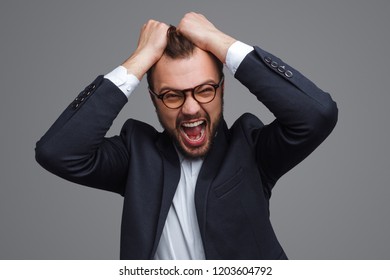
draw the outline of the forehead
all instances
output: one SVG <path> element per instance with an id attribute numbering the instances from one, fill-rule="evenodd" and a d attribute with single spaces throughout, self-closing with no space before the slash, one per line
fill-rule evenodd
<path id="1" fill-rule="evenodd" d="M 210 54 L 198 48 L 196 48 L 194 52 L 190 57 L 184 58 L 174 59 L 164 56 L 156 63 L 152 76 L 154 88 L 157 91 L 164 87 L 175 89 L 180 89 L 194 87 L 207 81 L 214 80 L 212 81 L 218 82 L 218 72 L 216 64 L 214 60 Z"/>

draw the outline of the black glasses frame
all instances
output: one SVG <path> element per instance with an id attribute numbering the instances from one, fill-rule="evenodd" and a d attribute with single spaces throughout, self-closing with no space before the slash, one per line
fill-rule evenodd
<path id="1" fill-rule="evenodd" d="M 159 99 L 160 99 L 165 106 L 170 109 L 177 109 L 181 107 L 185 102 L 187 97 L 186 92 L 190 91 L 192 96 L 198 103 L 202 104 L 206 104 L 212 102 L 215 98 L 217 90 L 222 84 L 224 80 L 224 76 L 222 76 L 221 79 L 218 84 L 210 84 L 212 83 L 201 84 L 195 87 L 181 90 L 171 90 L 177 93 L 181 93 L 182 94 L 184 98 L 182 103 L 178 106 L 172 107 L 168 106 L 164 101 L 164 97 L 165 95 L 170 93 L 170 92 L 159 94 L 155 93 L 152 89 L 148 88 L 149 92 L 151 93 Z M 212 99 L 210 101 L 204 102 L 197 100 L 195 93 L 195 90 L 200 87 L 205 85 L 209 85 L 213 87 L 214 89 L 214 95 Z"/>

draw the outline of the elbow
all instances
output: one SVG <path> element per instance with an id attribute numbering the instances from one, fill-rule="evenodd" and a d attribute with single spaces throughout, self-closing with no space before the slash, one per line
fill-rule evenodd
<path id="1" fill-rule="evenodd" d="M 326 127 L 329 133 L 333 130 L 337 123 L 338 119 L 338 108 L 336 102 L 332 100 L 331 99 L 329 103 L 326 107 L 325 114 L 324 112 L 324 117 L 326 121 Z"/>
<path id="2" fill-rule="evenodd" d="M 35 159 L 39 165 L 40 165 L 45 169 L 50 172 L 59 176 L 65 173 L 64 172 L 65 167 L 64 165 L 63 158 L 61 152 L 61 148 L 55 145 L 52 145 L 47 142 L 42 143 L 39 140 L 35 148 Z"/>
<path id="3" fill-rule="evenodd" d="M 313 132 L 317 135 L 324 140 L 333 130 L 337 123 L 338 119 L 338 108 L 336 102 L 334 102 L 331 98 L 328 102 L 320 107 L 317 112 L 316 117 L 313 117 L 311 127 Z"/>
<path id="4" fill-rule="evenodd" d="M 52 173 L 65 179 L 72 181 L 79 180 L 83 177 L 87 177 L 91 174 L 96 171 L 96 166 L 95 162 L 97 161 L 98 154 L 91 154 L 93 155 L 76 153 L 75 151 L 69 151 L 69 149 L 66 149 L 66 145 L 57 144 L 49 143 L 53 141 L 47 141 L 43 143 L 38 142 L 35 149 L 35 159 L 43 168 Z"/>
<path id="5" fill-rule="evenodd" d="M 35 148 L 35 159 L 37 162 L 39 164 L 44 168 L 47 170 L 52 172 L 52 171 L 56 165 L 58 165 L 55 159 L 57 156 L 53 149 L 53 148 L 48 145 L 43 144 L 38 141 Z"/>

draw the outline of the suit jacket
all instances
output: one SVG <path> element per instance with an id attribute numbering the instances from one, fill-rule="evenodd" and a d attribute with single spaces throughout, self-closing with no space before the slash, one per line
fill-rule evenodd
<path id="1" fill-rule="evenodd" d="M 278 241 L 269 220 L 269 201 L 272 189 L 279 178 L 307 156 L 329 135 L 337 121 L 337 106 L 328 94 L 322 91 L 300 73 L 276 57 L 257 47 L 245 57 L 234 76 L 253 93 L 277 118 L 266 126 L 253 114 L 243 114 L 229 130 L 223 120 L 220 124 L 211 149 L 205 159 L 198 178 L 195 191 L 195 203 L 200 232 L 207 259 L 285 259 L 286 255 Z M 117 115 L 127 101 L 125 95 L 110 81 L 101 76 L 84 89 L 62 114 L 36 145 L 36 160 L 49 171 L 72 182 L 117 193 L 124 197 L 121 233 L 121 259 L 153 259 L 180 176 L 179 159 L 172 142 L 166 132 L 160 133 L 148 124 L 130 119 L 123 125 L 120 135 L 108 138 L 104 136 Z"/>

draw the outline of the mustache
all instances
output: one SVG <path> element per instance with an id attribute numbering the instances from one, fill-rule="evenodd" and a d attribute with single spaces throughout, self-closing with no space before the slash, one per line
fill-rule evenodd
<path id="1" fill-rule="evenodd" d="M 201 115 L 199 112 L 198 114 L 192 115 L 179 115 L 176 120 L 176 127 L 179 128 L 182 122 L 190 122 L 190 121 L 203 118 L 207 120 L 205 121 L 208 123 L 210 123 L 210 118 L 209 114 Z"/>

